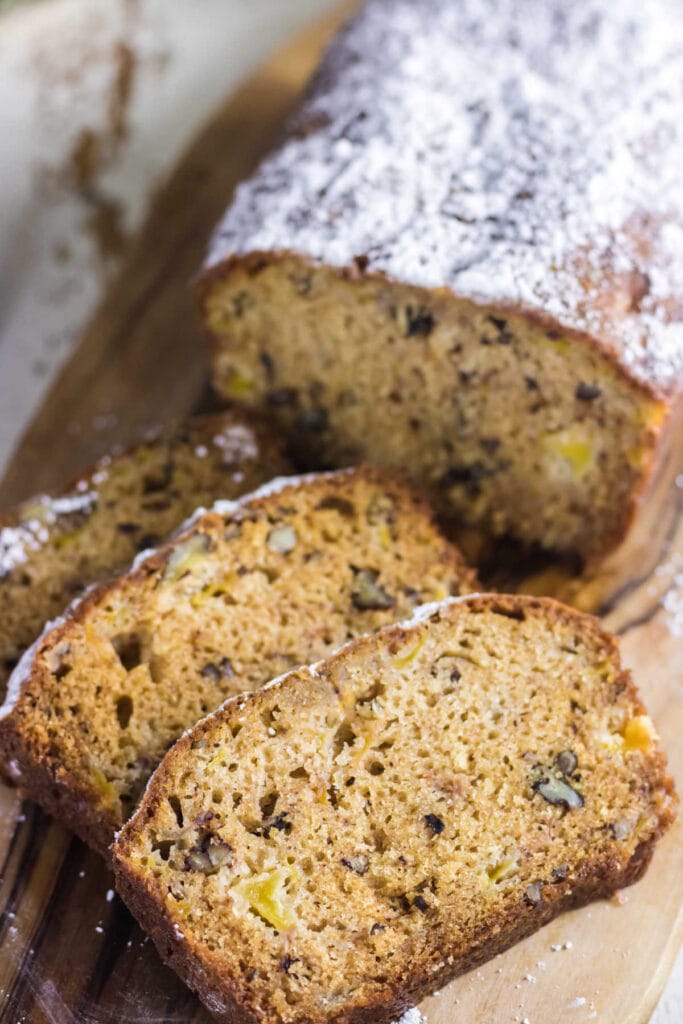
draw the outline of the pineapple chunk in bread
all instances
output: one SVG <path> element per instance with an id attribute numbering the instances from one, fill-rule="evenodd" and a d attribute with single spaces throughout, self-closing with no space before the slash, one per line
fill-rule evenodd
<path id="1" fill-rule="evenodd" d="M 191 514 L 198 505 L 209 504 L 220 498 L 234 498 L 253 489 L 274 476 L 291 470 L 278 443 L 257 422 L 231 412 L 193 419 L 152 439 L 147 439 L 119 455 L 107 456 L 63 491 L 26 500 L 0 519 L 0 693 L 25 648 L 33 642 L 47 621 L 60 613 L 83 588 L 126 568 L 139 550 L 159 544 Z"/>
<path id="2" fill-rule="evenodd" d="M 0 717 L 0 757 L 23 790 L 105 855 L 114 833 L 132 811 L 152 771 L 170 744 L 186 729 L 231 696 L 261 686 L 278 673 L 330 653 L 348 639 L 404 617 L 423 600 L 474 590 L 474 576 L 433 524 L 428 507 L 391 472 L 362 469 L 276 482 L 237 503 L 220 503 L 199 516 L 170 543 L 140 561 L 129 574 L 88 594 L 63 620 L 48 630 L 14 672 Z"/>
<path id="3" fill-rule="evenodd" d="M 166 959 L 221 1021 L 266 1024 L 384 1023 L 455 975 L 491 957 L 561 912 L 635 882 L 647 865 L 656 841 L 673 819 L 675 798 L 653 727 L 619 658 L 616 644 L 593 619 L 546 599 L 485 595 L 426 607 L 411 621 L 356 640 L 325 661 L 290 673 L 259 692 L 232 700 L 185 735 L 162 761 L 137 812 L 116 838 L 113 855 L 119 891 Z"/>

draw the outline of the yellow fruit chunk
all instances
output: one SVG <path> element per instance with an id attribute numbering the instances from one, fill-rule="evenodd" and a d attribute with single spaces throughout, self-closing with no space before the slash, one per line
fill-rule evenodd
<path id="1" fill-rule="evenodd" d="M 296 924 L 297 918 L 291 905 L 291 898 L 286 888 L 287 874 L 283 868 L 279 867 L 260 875 L 242 880 L 235 887 L 235 891 L 241 895 L 258 915 L 278 931 L 286 931 Z"/>
<path id="2" fill-rule="evenodd" d="M 513 858 L 507 857 L 489 866 L 479 874 L 480 881 L 484 888 L 494 887 L 500 881 L 502 881 L 514 875 L 517 869 L 517 861 Z"/>
<path id="3" fill-rule="evenodd" d="M 197 563 L 201 562 L 209 547 L 210 543 L 209 539 L 205 534 L 195 533 L 185 540 L 177 543 L 169 558 L 162 576 L 163 582 L 175 582 L 191 570 Z"/>
<path id="4" fill-rule="evenodd" d="M 639 444 L 627 450 L 626 457 L 629 464 L 632 468 L 639 468 L 643 462 L 644 458 L 647 453 L 647 449 L 642 445 Z"/>
<path id="5" fill-rule="evenodd" d="M 379 541 L 382 548 L 387 551 L 391 549 L 392 545 L 392 536 L 388 526 L 385 522 L 379 524 L 377 531 Z"/>
<path id="6" fill-rule="evenodd" d="M 393 664 L 397 669 L 405 668 L 413 662 L 425 644 L 427 634 L 425 632 L 418 640 L 414 646 L 407 654 L 396 657 L 392 659 Z"/>
<path id="7" fill-rule="evenodd" d="M 576 479 L 583 477 L 593 464 L 594 456 L 594 446 L 588 438 L 579 434 L 575 431 L 566 430 L 548 436 L 545 440 L 545 446 L 553 454 L 559 457 L 570 471 L 571 475 Z"/>
<path id="8" fill-rule="evenodd" d="M 254 389 L 254 384 L 253 380 L 243 374 L 236 371 L 228 378 L 227 386 L 227 390 L 231 396 L 236 397 L 244 396 L 250 394 Z"/>
<path id="9" fill-rule="evenodd" d="M 651 720 L 648 715 L 640 715 L 629 720 L 626 724 L 622 732 L 625 750 L 636 750 L 647 752 L 650 748 L 657 737 L 657 733 Z"/>
<path id="10" fill-rule="evenodd" d="M 93 766 L 91 770 L 92 781 L 96 789 L 104 799 L 110 802 L 117 799 L 118 795 L 114 786 L 106 777 L 100 769 Z"/>

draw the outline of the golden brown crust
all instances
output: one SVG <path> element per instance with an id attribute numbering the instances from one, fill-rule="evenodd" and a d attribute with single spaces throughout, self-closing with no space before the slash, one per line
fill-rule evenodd
<path id="1" fill-rule="evenodd" d="M 303 1024 L 388 1024 L 407 1008 L 462 973 L 498 954 L 563 912 L 608 895 L 637 881 L 645 871 L 657 841 L 674 820 L 676 798 L 663 753 L 653 750 L 633 783 L 658 797 L 654 821 L 634 847 L 626 861 L 609 852 L 596 852 L 592 857 L 578 857 L 566 877 L 553 885 L 543 900 L 533 905 L 519 893 L 501 918 L 469 934 L 465 950 L 454 932 L 437 928 L 430 943 L 429 923 L 425 923 L 425 946 L 410 958 L 409 970 L 401 968 L 398 974 L 391 967 L 381 994 L 366 1002 L 353 998 L 336 1008 L 315 1013 L 306 1007 L 286 1019 Z M 226 1024 L 248 1021 L 252 1024 L 275 1024 L 279 1018 L 267 1001 L 256 1002 L 243 978 L 226 975 L 219 957 L 196 940 L 192 928 L 178 927 L 178 919 L 159 898 L 160 888 L 135 857 L 137 841 L 177 783 L 179 769 L 186 771 L 193 751 L 222 724 L 233 726 L 259 714 L 275 700 L 279 707 L 288 689 L 303 696 L 307 685 L 306 670 L 290 674 L 263 691 L 232 701 L 191 730 L 171 750 L 153 778 L 137 813 L 118 835 L 113 848 L 117 888 L 140 923 L 152 937 L 162 957 L 194 989 L 216 1018 Z M 453 614 L 446 606 L 445 615 L 458 614 L 457 608 L 483 612 L 493 611 L 504 616 L 542 615 L 552 629 L 553 624 L 569 625 L 595 653 L 595 659 L 608 662 L 614 668 L 613 687 L 624 694 L 632 713 L 639 715 L 645 712 L 629 672 L 621 668 L 616 640 L 602 630 L 597 620 L 580 614 L 549 599 L 492 595 L 476 595 L 455 601 Z M 358 638 L 315 669 L 322 679 L 335 679 L 335 667 L 373 648 L 373 638 Z M 412 627 L 397 625 L 382 629 L 381 644 L 389 651 L 403 649 Z"/>

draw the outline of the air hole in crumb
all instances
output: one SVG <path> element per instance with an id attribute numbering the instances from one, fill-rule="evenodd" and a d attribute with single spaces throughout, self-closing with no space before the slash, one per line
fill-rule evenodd
<path id="1" fill-rule="evenodd" d="M 133 711 L 133 702 L 130 696 L 124 695 L 117 699 L 116 704 L 116 715 L 121 729 L 126 729 L 130 721 Z"/>
<path id="2" fill-rule="evenodd" d="M 152 852 L 158 852 L 163 861 L 168 861 L 173 844 L 170 840 L 160 840 L 156 839 L 152 846 Z"/>
<path id="3" fill-rule="evenodd" d="M 233 738 L 237 737 L 242 728 L 242 725 L 238 723 L 231 723 L 230 728 L 231 734 Z"/>
<path id="4" fill-rule="evenodd" d="M 184 823 L 184 817 L 180 800 L 177 795 L 173 794 L 168 797 L 168 802 L 175 815 L 179 827 L 182 828 Z"/>
<path id="5" fill-rule="evenodd" d="M 278 792 L 271 792 L 259 800 L 259 805 L 263 818 L 269 818 L 273 815 L 279 796 Z"/>
<path id="6" fill-rule="evenodd" d="M 233 809 L 237 809 L 241 803 L 243 798 L 242 794 L 238 792 L 234 792 L 232 796 Z M 218 803 L 222 802 L 223 796 L 219 791 L 214 791 L 213 796 L 213 802 Z"/>
<path id="7" fill-rule="evenodd" d="M 277 716 L 280 712 L 280 707 L 276 704 L 271 708 L 266 708 L 261 714 L 262 721 L 266 728 L 273 728 L 277 726 Z"/>
<path id="8" fill-rule="evenodd" d="M 112 645 L 122 665 L 126 671 L 130 671 L 142 663 L 142 651 L 140 638 L 135 634 L 120 634 L 111 640 Z"/>
<path id="9" fill-rule="evenodd" d="M 378 776 L 384 773 L 385 769 L 384 765 L 380 761 L 375 761 L 370 764 L 369 769 L 370 774 L 374 776 Z"/>
<path id="10" fill-rule="evenodd" d="M 295 769 L 289 773 L 290 777 L 294 779 L 304 779 L 309 780 L 310 776 L 308 772 L 305 767 L 302 766 L 296 769 Z"/>
<path id="11" fill-rule="evenodd" d="M 355 742 L 356 734 L 348 722 L 344 721 L 340 725 L 336 731 L 333 742 L 333 758 L 336 758 L 341 752 L 346 744 L 350 746 Z"/>

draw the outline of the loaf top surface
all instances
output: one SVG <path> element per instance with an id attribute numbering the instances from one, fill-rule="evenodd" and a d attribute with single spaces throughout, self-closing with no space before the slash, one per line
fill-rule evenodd
<path id="1" fill-rule="evenodd" d="M 478 595 L 422 608 L 412 620 L 352 642 L 325 661 L 289 674 L 257 693 L 238 697 L 196 726 L 170 751 L 153 779 L 139 810 L 114 843 L 115 864 L 125 897 L 165 951 L 176 943 L 178 959 L 191 978 L 209 980 L 202 994 L 229 1021 L 232 1000 L 250 1022 L 386 1021 L 410 1001 L 544 923 L 557 912 L 636 880 L 676 804 L 654 731 L 614 644 L 594 620 L 546 599 Z"/>
<path id="2" fill-rule="evenodd" d="M 282 144 L 236 192 L 235 200 L 215 234 L 206 269 L 208 281 L 230 261 L 251 254 L 291 252 L 357 273 L 373 273 L 427 288 L 448 288 L 458 295 L 506 309 L 517 308 L 598 342 L 634 379 L 650 389 L 664 394 L 680 386 L 683 360 L 683 8 L 661 0 L 585 0 L 569 5 L 559 0 L 372 0 L 333 41 Z"/>

